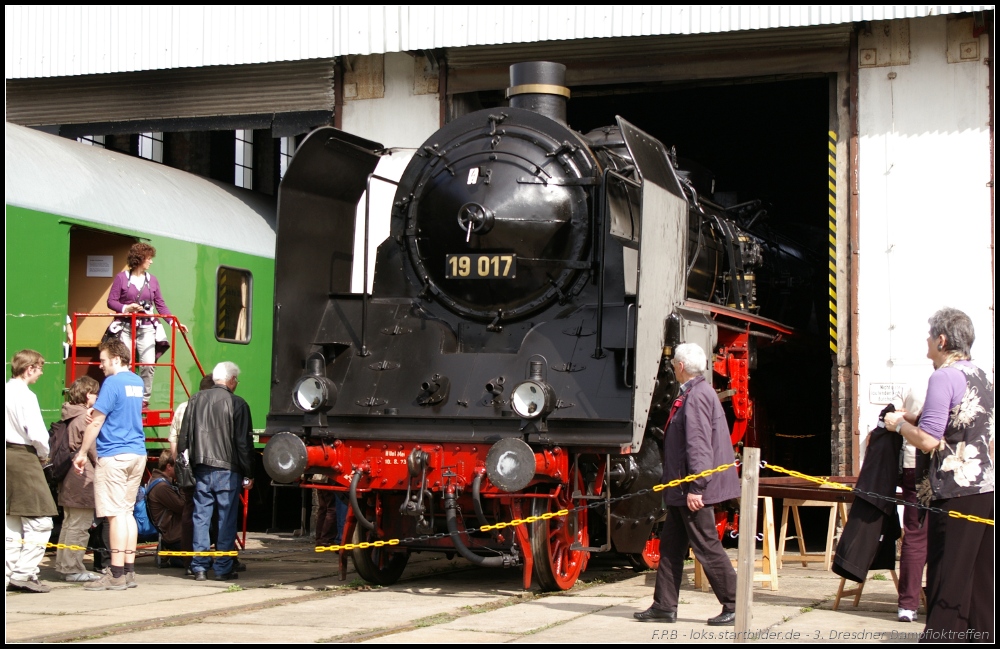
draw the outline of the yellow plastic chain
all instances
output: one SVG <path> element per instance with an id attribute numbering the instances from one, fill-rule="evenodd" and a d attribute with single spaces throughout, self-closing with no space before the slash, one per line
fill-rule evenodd
<path id="1" fill-rule="evenodd" d="M 238 550 L 226 551 L 206 551 L 202 552 L 180 551 L 162 550 L 157 553 L 161 556 L 172 556 L 183 557 L 206 556 L 212 557 L 229 556 L 235 557 L 239 556 Z M 79 551 L 89 551 L 92 549 L 84 546 L 69 544 L 45 542 L 47 543 L 28 541 L 22 538 L 17 540 L 22 545 L 28 544 L 42 546 L 48 549 Z M 14 539 L 6 539 L 9 541 Z"/>
<path id="2" fill-rule="evenodd" d="M 314 551 L 318 552 L 347 550 L 375 548 L 398 545 L 401 541 L 398 539 L 391 539 L 389 540 L 380 540 L 369 542 L 355 543 L 326 546 L 316 546 Z"/>
<path id="3" fill-rule="evenodd" d="M 566 516 L 570 513 L 570 509 L 562 509 L 555 512 L 547 512 L 543 514 L 530 516 L 522 519 L 515 519 L 511 521 L 484 525 L 476 529 L 484 532 L 514 527 L 559 517 Z M 655 485 L 652 490 L 656 492 L 704 477 L 723 471 L 736 466 L 734 462 L 677 479 L 668 483 Z M 396 545 L 400 542 L 398 538 L 384 541 L 377 541 L 370 543 L 336 545 L 328 546 L 317 546 L 314 551 L 321 552 L 360 549 L 368 547 L 381 547 L 385 545 Z"/>
<path id="4" fill-rule="evenodd" d="M 766 468 L 787 474 L 791 476 L 804 479 L 819 484 L 841 490 L 854 491 L 851 487 L 839 483 L 831 482 L 823 478 L 811 476 L 795 471 L 786 469 L 780 466 L 768 463 Z M 958 519 L 964 519 L 973 522 L 986 524 L 992 526 L 996 525 L 994 520 L 966 514 L 951 510 L 945 512 L 950 517 Z"/>
<path id="5" fill-rule="evenodd" d="M 724 471 L 738 465 L 734 462 L 718 466 L 713 469 L 709 469 L 696 474 L 689 475 L 682 478 L 676 479 L 664 484 L 658 484 L 651 488 L 655 492 L 659 492 L 667 488 L 675 487 L 688 482 L 692 482 L 698 478 L 707 477 L 715 473 Z"/>
<path id="6" fill-rule="evenodd" d="M 569 508 L 501 523 L 483 525 L 476 529 L 483 532 L 510 528 L 569 515 Z M 334 552 L 394 546 L 400 544 L 400 538 L 357 543 L 341 544 L 315 547 L 315 552 Z M 733 462 L 654 486 L 651 491 L 658 492 L 730 469 L 739 463 Z M 840 490 L 853 491 L 852 487 L 820 477 L 812 476 L 776 465 L 767 463 L 766 468 L 821 485 Z M 202 556 L 207 557 L 238 556 L 238 551 L 187 551 L 159 550 L 158 555 L 168 557 L 189 557 Z M 994 520 L 947 510 L 948 516 L 973 522 L 995 526 Z M 86 546 L 46 543 L 44 547 L 77 551 L 87 551 Z M 30 542 L 20 539 L 21 544 Z"/>
<path id="7" fill-rule="evenodd" d="M 983 523 L 994 527 L 994 520 L 980 517 L 973 515 L 964 514 L 954 511 L 948 511 L 947 513 L 949 517 L 956 518 L 965 519 L 972 522 Z"/>
<path id="8" fill-rule="evenodd" d="M 237 550 L 228 551 L 185 551 L 161 550 L 156 553 L 160 556 L 171 557 L 218 557 L 227 556 L 236 557 L 240 555 Z"/>
<path id="9" fill-rule="evenodd" d="M 810 476 L 797 471 L 786 469 L 777 465 L 767 463 L 766 468 L 790 475 L 790 476 L 807 480 L 821 485 L 830 487 L 841 490 L 852 491 L 852 488 L 843 484 L 830 481 L 821 477 Z"/>

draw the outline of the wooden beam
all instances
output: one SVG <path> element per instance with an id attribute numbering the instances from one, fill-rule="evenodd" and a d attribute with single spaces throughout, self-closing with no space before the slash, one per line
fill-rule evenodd
<path id="1" fill-rule="evenodd" d="M 747 642 L 752 619 L 752 608 L 755 560 L 760 448 L 744 447 L 743 452 L 741 505 L 740 510 L 740 531 L 738 547 L 737 588 L 736 603 L 736 642 Z"/>

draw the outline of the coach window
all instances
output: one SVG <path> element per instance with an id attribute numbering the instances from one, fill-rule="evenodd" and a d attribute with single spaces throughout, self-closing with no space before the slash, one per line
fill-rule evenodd
<path id="1" fill-rule="evenodd" d="M 293 136 L 280 138 L 279 176 L 279 180 L 283 177 L 294 155 L 297 145 L 297 138 Z"/>
<path id="2" fill-rule="evenodd" d="M 86 135 L 77 138 L 77 141 L 83 144 L 100 148 L 106 148 L 105 135 Z"/>
<path id="3" fill-rule="evenodd" d="M 138 144 L 138 156 L 158 163 L 163 163 L 163 132 L 145 132 L 139 133 Z"/>
<path id="4" fill-rule="evenodd" d="M 253 131 L 237 129 L 235 132 L 235 175 L 234 182 L 237 187 L 241 187 L 247 189 L 253 189 Z"/>
<path id="5" fill-rule="evenodd" d="M 244 344 L 249 343 L 251 335 L 250 323 L 252 276 L 248 270 L 230 267 L 220 266 L 217 275 L 217 302 L 216 337 L 218 341 Z"/>

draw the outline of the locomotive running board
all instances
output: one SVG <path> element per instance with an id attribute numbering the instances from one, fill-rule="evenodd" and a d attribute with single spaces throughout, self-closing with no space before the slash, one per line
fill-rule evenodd
<path id="1" fill-rule="evenodd" d="M 690 309 L 705 311 L 717 315 L 724 316 L 733 320 L 743 321 L 749 324 L 774 331 L 776 335 L 795 335 L 795 329 L 779 322 L 750 313 L 733 308 L 690 298 L 685 301 L 684 306 Z"/>
<path id="2" fill-rule="evenodd" d="M 637 452 L 643 441 L 665 340 L 665 324 L 671 313 L 684 302 L 686 294 L 686 269 L 688 229 L 688 204 L 664 145 L 653 137 L 618 116 L 617 121 L 642 183 L 640 232 L 636 302 L 640 306 L 636 315 L 634 384 L 632 411 L 632 453 Z"/>

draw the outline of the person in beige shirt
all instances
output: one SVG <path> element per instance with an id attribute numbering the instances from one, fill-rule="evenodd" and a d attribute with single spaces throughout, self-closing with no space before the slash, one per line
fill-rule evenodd
<path id="1" fill-rule="evenodd" d="M 38 566 L 42 559 L 53 528 L 52 517 L 58 513 L 40 463 L 49 456 L 48 435 L 35 394 L 28 388 L 43 375 L 44 358 L 37 351 L 26 349 L 16 353 L 11 361 L 12 377 L 5 387 L 5 442 L 6 498 L 5 521 L 5 589 L 12 588 L 28 592 L 47 593 L 52 589 L 38 580 Z"/>

